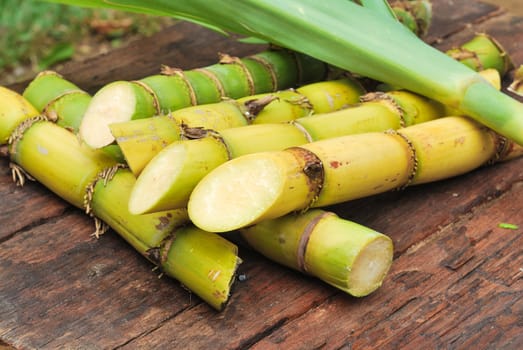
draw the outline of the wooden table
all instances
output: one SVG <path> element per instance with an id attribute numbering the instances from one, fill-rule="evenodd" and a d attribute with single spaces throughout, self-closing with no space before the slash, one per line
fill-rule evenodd
<path id="1" fill-rule="evenodd" d="M 239 270 L 247 279 L 237 282 L 229 304 L 223 312 L 216 312 L 172 279 L 158 277 L 150 264 L 111 230 L 98 240 L 92 238 L 93 222 L 79 210 L 71 207 L 38 183 L 28 183 L 22 188 L 13 185 L 7 159 L 0 159 L 0 349 L 272 349 L 420 349 L 522 349 L 523 343 L 523 159 L 483 168 L 461 177 L 352 202 L 332 208 L 340 215 L 390 235 L 395 245 L 395 260 L 382 288 L 364 299 L 353 298 L 319 281 L 275 264 L 242 246 L 240 252 L 244 261 Z M 140 78 L 156 72 L 161 63 L 187 68 L 215 63 L 218 51 L 242 56 L 260 48 L 243 45 L 187 23 L 180 23 L 153 38 L 84 62 L 65 65 L 60 71 L 67 77 L 91 92 L 111 80 Z M 444 50 L 470 39 L 475 32 L 486 32 L 498 39 L 511 55 L 516 65 L 523 64 L 523 18 L 516 18 L 493 6 L 474 1 L 434 0 L 434 23 L 427 40 Z M 500 222 L 519 224 L 521 229 L 510 230 L 497 227 Z M 20 91 L 25 83 L 12 87 Z"/>

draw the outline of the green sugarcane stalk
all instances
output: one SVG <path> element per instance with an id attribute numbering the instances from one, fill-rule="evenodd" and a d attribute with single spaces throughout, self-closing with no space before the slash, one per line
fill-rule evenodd
<path id="1" fill-rule="evenodd" d="M 196 0 L 189 2 L 175 2 L 160 0 L 153 3 L 139 0 L 116 0 L 109 4 L 101 0 L 82 1 L 78 0 L 61 0 L 65 3 L 124 9 L 171 16 L 192 21 L 223 32 L 231 32 L 259 39 L 309 55 L 336 67 L 395 86 L 401 87 L 431 98 L 458 110 L 518 143 L 523 145 L 523 104 L 490 86 L 482 77 L 466 66 L 455 61 L 436 49 L 425 43 L 391 17 L 345 0 L 335 0 L 324 2 L 313 0 L 284 0 L 276 2 L 267 0 L 217 0 L 209 8 L 207 0 Z"/>
<path id="2" fill-rule="evenodd" d="M 135 181 L 134 176 L 101 150 L 94 150 L 79 142 L 75 134 L 47 120 L 42 116 L 21 95 L 0 86 L 0 96 L 3 102 L 0 106 L 0 135 L 11 133 L 2 139 L 2 146 L 9 149 L 4 154 L 10 156 L 12 161 L 17 164 L 14 168 L 20 176 L 29 175 L 73 205 L 86 211 L 112 228 L 134 247 L 139 252 L 160 268 L 162 272 L 178 280 L 213 307 L 220 310 L 226 305 L 237 267 L 241 260 L 237 257 L 237 247 L 221 236 L 201 230 L 191 226 L 183 226 L 188 223 L 186 209 L 166 211 L 148 215 L 131 215 L 127 209 L 128 198 Z M 97 227 L 95 234 L 103 233 L 103 228 Z"/>
<path id="3" fill-rule="evenodd" d="M 339 218 L 336 214 L 317 209 L 313 209 L 299 215 L 287 215 L 278 219 L 268 220 L 241 230 L 242 236 L 252 248 L 274 261 L 302 272 L 316 277 L 337 288 L 354 296 L 360 297 L 368 295 L 380 287 L 392 263 L 393 257 L 393 244 L 390 238 L 373 230 L 353 222 Z"/>
<path id="4" fill-rule="evenodd" d="M 297 119 L 291 123 L 281 124 L 262 124 L 233 128 L 220 131 L 209 130 L 201 133 L 202 138 L 177 141 L 165 148 L 151 159 L 138 178 L 129 200 L 129 209 L 132 213 L 139 214 L 185 207 L 194 188 L 202 178 L 218 166 L 231 159 L 250 153 L 280 150 L 314 141 L 352 134 L 393 129 L 416 124 L 444 116 L 446 109 L 443 105 L 406 91 L 394 91 L 389 93 L 369 94 L 361 98 L 366 102 L 331 113 L 317 114 Z"/>
<path id="5" fill-rule="evenodd" d="M 398 20 L 419 37 L 422 37 L 426 35 L 430 26 L 432 19 L 432 6 L 430 1 L 426 0 L 399 0 L 390 2 L 390 4 Z"/>
<path id="6" fill-rule="evenodd" d="M 52 71 L 43 71 L 36 76 L 24 90 L 23 95 L 38 111 L 49 119 L 54 121 L 59 125 L 76 133 L 77 132 L 86 109 L 91 100 L 91 96 L 86 92 L 57 73 Z"/>
<path id="7" fill-rule="evenodd" d="M 510 57 L 500 43 L 498 42 L 492 37 L 484 33 L 480 33 L 475 35 L 472 39 L 459 47 L 451 49 L 446 51 L 447 55 L 462 63 L 476 71 L 480 71 L 491 68 L 496 69 L 499 73 L 501 77 L 504 77 L 514 66 Z"/>
<path id="8" fill-rule="evenodd" d="M 164 66 L 162 74 L 150 76 L 136 81 L 117 81 L 104 86 L 95 94 L 84 115 L 80 127 L 80 136 L 91 147 L 100 148 L 110 144 L 115 140 L 107 126 L 113 123 L 145 118 L 168 113 L 188 106 L 218 102 L 226 97 L 235 99 L 240 97 L 292 87 L 314 81 L 322 80 L 327 76 L 328 68 L 325 64 L 309 57 L 286 50 L 269 50 L 240 59 L 224 55 L 219 63 L 202 68 L 185 71 Z"/>
<path id="9" fill-rule="evenodd" d="M 287 90 L 245 97 L 237 100 L 227 100 L 222 102 L 189 107 L 177 110 L 166 116 L 161 116 L 112 124 L 109 127 L 129 166 L 133 173 L 138 176 L 149 161 L 166 146 L 175 141 L 187 138 L 199 138 L 206 131 L 198 129 L 211 129 L 217 131 L 249 124 L 274 123 L 292 120 L 315 113 L 321 113 L 340 109 L 357 103 L 364 90 L 358 82 L 351 78 L 341 79 L 309 84 L 293 90 Z"/>
<path id="10" fill-rule="evenodd" d="M 191 221 L 200 228 L 215 232 L 225 232 L 248 226 L 261 221 L 278 217 L 294 211 L 302 211 L 312 207 L 320 207 L 368 196 L 412 185 L 435 181 L 462 174 L 495 160 L 506 159 L 520 155 L 521 149 L 492 131 L 466 117 L 446 117 L 393 131 L 352 135 L 319 141 L 277 152 L 264 152 L 246 155 L 231 160 L 219 166 L 202 179 L 192 192 L 188 205 L 188 210 Z"/>

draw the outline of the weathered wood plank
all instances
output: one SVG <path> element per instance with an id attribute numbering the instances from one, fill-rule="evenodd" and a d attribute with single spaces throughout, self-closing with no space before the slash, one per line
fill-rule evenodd
<path id="1" fill-rule="evenodd" d="M 185 308 L 198 303 L 185 289 L 179 287 L 177 282 L 167 278 L 159 279 L 149 263 L 135 252 L 114 233 L 109 233 L 97 241 L 91 235 L 94 224 L 83 213 L 72 212 L 57 219 L 20 234 L 1 244 L 0 257 L 0 280 L 9 282 L 0 284 L 0 338 L 17 348 L 88 348 L 93 349 L 112 348 L 123 344 L 129 339 L 151 331 L 164 321 Z"/>
<path id="2" fill-rule="evenodd" d="M 352 298 L 314 279 L 278 266 L 243 248 L 240 255 L 246 260 L 239 270 L 248 280 L 237 283 L 229 306 L 219 314 L 170 279 L 159 279 L 150 270 L 152 266 L 111 231 L 97 241 L 90 236 L 92 224 L 81 211 L 69 207 L 38 184 L 32 183 L 17 189 L 11 182 L 6 160 L 0 160 L 0 214 L 0 274 L 0 294 L 0 340 L 19 348 L 177 348 L 311 348 L 323 346 L 330 348 L 396 347 L 417 348 L 424 344 L 467 348 L 484 344 L 510 349 L 522 341 L 521 248 L 521 231 L 505 231 L 496 227 L 501 220 L 523 225 L 520 201 L 522 197 L 522 160 L 485 168 L 455 179 L 386 194 L 333 207 L 341 215 L 389 234 L 394 239 L 396 258 L 391 272 L 381 290 L 364 299 Z M 157 41 L 149 53 L 141 47 L 135 59 L 147 60 L 147 68 L 124 65 L 111 54 L 92 66 L 70 65 L 81 86 L 93 89 L 108 80 L 137 78 L 155 72 L 159 63 L 146 59 L 173 43 Z M 445 38 L 441 45 L 459 42 L 461 32 L 464 23 L 494 23 L 497 17 L 489 18 L 495 9 L 488 5 L 439 0 L 434 2 L 437 26 L 431 38 Z M 200 29 L 175 38 L 180 65 L 191 68 L 191 52 L 199 52 L 211 65 L 217 51 L 224 51 L 221 40 L 190 42 Z M 104 60 L 115 67 L 113 71 L 100 64 Z M 232 50 L 237 48 L 236 43 L 225 40 Z M 516 55 L 523 51 L 513 44 Z M 208 51 L 201 51 L 201 45 L 208 46 Z M 185 44 L 193 48 L 185 52 Z"/>
<path id="3" fill-rule="evenodd" d="M 258 52 L 266 46 L 242 44 L 221 34 L 187 22 L 179 22 L 174 25 L 148 38 L 134 41 L 127 46 L 116 49 L 108 53 L 93 57 L 80 62 L 71 62 L 57 68 L 57 71 L 82 88 L 90 92 L 94 92 L 105 84 L 117 80 L 130 80 L 142 78 L 154 74 L 158 74 L 163 64 L 173 67 L 188 69 L 205 66 L 216 63 L 220 52 L 232 55 L 243 56 Z M 27 81 L 10 86 L 13 90 L 22 91 L 27 85 Z"/>
<path id="4" fill-rule="evenodd" d="M 0 158 L 0 195 L 1 201 L 0 208 L 0 242 L 16 232 L 24 228 L 28 228 L 50 218 L 60 216 L 69 206 L 39 184 L 28 181 L 24 187 L 16 187 L 13 181 L 7 159 Z"/>

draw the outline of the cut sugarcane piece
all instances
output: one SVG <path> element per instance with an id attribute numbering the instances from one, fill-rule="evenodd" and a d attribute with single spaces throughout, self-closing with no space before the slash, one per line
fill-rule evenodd
<path id="1" fill-rule="evenodd" d="M 260 94 L 240 99 L 184 108 L 173 112 L 167 116 L 143 119 L 113 124 L 109 126 L 125 157 L 127 163 L 137 177 L 149 161 L 163 148 L 175 140 L 198 137 L 196 128 L 212 129 L 216 131 L 248 124 L 274 123 L 292 120 L 315 113 L 323 113 L 338 109 L 350 104 L 356 104 L 363 91 L 361 86 L 352 78 L 342 79 L 309 84 L 298 91 L 290 90 L 279 91 L 274 93 Z M 169 126 L 169 117 L 178 126 Z M 182 129 L 174 134 L 169 134 L 174 128 Z M 313 106 L 309 101 L 309 95 L 315 103 Z M 165 131 L 157 131 L 165 126 Z"/>
<path id="2" fill-rule="evenodd" d="M 399 21 L 418 36 L 423 37 L 427 33 L 432 21 L 432 6 L 430 0 L 394 0 L 390 4 Z"/>
<path id="3" fill-rule="evenodd" d="M 236 268 L 240 262 L 236 246 L 220 236 L 193 228 L 180 226 L 188 222 L 186 210 L 177 210 L 137 216 L 130 214 L 127 209 L 128 197 L 136 179 L 131 173 L 117 164 L 101 150 L 94 150 L 79 142 L 75 134 L 46 120 L 28 118 L 27 109 L 30 105 L 19 93 L 2 94 L 6 99 L 2 106 L 13 106 L 1 115 L 7 117 L 0 119 L 2 130 L 13 129 L 13 124 L 17 123 L 21 125 L 9 139 L 11 159 L 38 181 L 75 206 L 84 209 L 90 214 L 96 216 L 110 226 L 142 254 L 157 265 L 167 274 L 176 278 L 188 288 L 193 288 L 195 293 L 210 305 L 219 310 L 223 308 L 228 299 Z M 4 88 L 0 88 L 0 93 L 4 93 Z"/>
<path id="4" fill-rule="evenodd" d="M 440 104 L 406 91 L 397 91 L 386 94 L 369 94 L 363 97 L 364 102 L 356 106 L 329 113 L 313 115 L 295 120 L 292 124 L 282 125 L 275 124 L 255 125 L 229 129 L 218 132 L 207 132 L 214 137 L 208 139 L 178 141 L 168 146 L 152 159 L 140 174 L 131 195 L 129 206 L 130 211 L 137 214 L 185 207 L 193 188 L 205 175 L 228 159 L 251 153 L 274 150 L 279 150 L 313 141 L 358 133 L 394 129 L 444 116 L 445 107 Z"/>
<path id="5" fill-rule="evenodd" d="M 35 117 L 39 115 L 38 110 L 34 107 L 24 98 L 19 94 L 7 88 L 0 86 L 0 110 L 0 146 L 7 144 L 10 137 L 17 127 L 24 121 Z"/>
<path id="6" fill-rule="evenodd" d="M 498 158 L 497 153 L 501 145 L 506 144 L 495 133 L 465 117 L 446 117 L 391 132 L 359 134 L 319 141 L 277 152 L 266 152 L 247 155 L 234 159 L 219 166 L 202 179 L 192 192 L 188 205 L 190 219 L 200 228 L 214 232 L 230 231 L 295 211 L 313 207 L 320 207 L 380 193 L 409 185 L 434 181 L 462 174 Z"/>
<path id="7" fill-rule="evenodd" d="M 342 219 L 333 213 L 317 209 L 312 209 L 302 214 L 287 215 L 278 219 L 268 220 L 241 230 L 242 236 L 252 248 L 274 261 L 297 270 L 316 277 L 333 286 L 356 297 L 361 297 L 370 294 L 381 286 L 392 263 L 393 257 L 393 244 L 390 238 L 369 228 L 347 220 Z"/>
<path id="8" fill-rule="evenodd" d="M 501 45 L 492 37 L 484 33 L 480 33 L 475 35 L 472 39 L 459 47 L 448 50 L 446 52 L 449 56 L 471 68 L 477 71 L 482 71 L 488 69 L 496 69 L 502 77 L 514 67 L 510 57 Z"/>
<path id="9" fill-rule="evenodd" d="M 91 100 L 91 96 L 74 84 L 64 78 L 58 73 L 51 71 L 44 71 L 37 75 L 25 89 L 23 95 L 30 103 L 50 120 L 54 121 L 59 125 L 75 132 L 77 132 L 84 114 Z"/>
<path id="10" fill-rule="evenodd" d="M 139 214 L 159 211 L 165 208 L 173 209 L 185 207 L 193 188 L 206 174 L 219 165 L 234 157 L 263 150 L 279 150 L 309 142 L 302 130 L 290 124 L 259 124 L 245 127 L 227 129 L 220 132 L 209 131 L 209 136 L 198 139 L 179 141 L 171 144 L 154 157 L 138 178 L 129 200 L 129 209 L 131 213 Z"/>
<path id="11" fill-rule="evenodd" d="M 100 180 L 95 184 L 91 203 L 92 213 L 111 227 L 117 232 L 140 253 L 159 267 L 161 272 L 182 282 L 184 286 L 193 292 L 214 308 L 220 310 L 226 305 L 236 273 L 237 268 L 241 261 L 238 255 L 237 246 L 217 234 L 206 232 L 187 224 L 187 214 L 185 209 L 167 211 L 146 215 L 133 215 L 127 211 L 127 207 L 130 191 L 134 184 L 135 179 L 131 172 L 126 169 L 119 169 L 109 181 Z"/>
<path id="12" fill-rule="evenodd" d="M 80 138 L 88 145 L 93 148 L 101 148 L 113 143 L 114 138 L 108 127 L 110 124 L 143 118 L 143 116 L 150 116 L 159 114 L 159 110 L 153 94 L 142 85 L 135 82 L 117 81 L 105 86 L 94 95 L 83 116 L 79 131 Z"/>
<path id="13" fill-rule="evenodd" d="M 293 87 L 308 82 L 324 79 L 327 74 L 327 66 L 323 63 L 300 54 L 285 50 L 270 50 L 240 60 L 225 55 L 218 64 L 187 71 L 165 67 L 162 75 L 155 75 L 136 81 L 118 81 L 106 85 L 95 94 L 84 115 L 80 128 L 80 136 L 91 147 L 100 148 L 112 143 L 114 139 L 107 125 L 114 123 L 150 117 L 154 115 L 165 114 L 175 110 L 193 105 L 218 102 L 226 97 L 234 98 Z"/>

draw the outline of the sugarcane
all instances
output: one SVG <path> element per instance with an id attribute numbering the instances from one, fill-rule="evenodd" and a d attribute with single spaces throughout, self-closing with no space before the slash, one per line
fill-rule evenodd
<path id="1" fill-rule="evenodd" d="M 514 76 L 511 83 L 510 84 L 507 89 L 511 92 L 519 96 L 523 96 L 523 65 L 521 65 L 514 71 Z"/>
<path id="2" fill-rule="evenodd" d="M 217 167 L 229 160 L 243 155 L 257 152 L 282 150 L 290 147 L 302 145 L 309 142 L 357 133 L 388 130 L 416 124 L 444 116 L 446 112 L 445 106 L 407 91 L 394 91 L 387 93 L 372 93 L 362 96 L 362 103 L 338 111 L 299 118 L 289 123 L 252 125 L 219 131 L 211 130 L 199 130 L 201 137 L 177 141 L 165 148 L 151 159 L 139 176 L 130 196 L 129 205 L 130 212 L 138 214 L 185 207 L 194 188 L 203 177 Z"/>
<path id="3" fill-rule="evenodd" d="M 101 0 L 91 0 L 87 6 L 110 7 L 127 10 L 166 15 L 202 24 L 225 33 L 231 32 L 248 37 L 253 37 L 276 45 L 307 54 L 330 65 L 369 78 L 421 94 L 458 110 L 517 143 L 523 144 L 523 104 L 490 86 L 480 75 L 464 65 L 457 62 L 420 39 L 394 18 L 351 1 L 337 0 L 326 2 L 311 0 L 284 0 L 276 2 L 265 0 L 218 0 L 209 8 L 207 0 L 197 0 L 189 2 L 173 2 L 162 0 L 153 3 L 137 0 L 121 0 L 108 3 Z M 85 5 L 81 0 L 58 0 L 63 3 Z"/>
<path id="4" fill-rule="evenodd" d="M 168 113 L 184 107 L 217 102 L 226 97 L 234 99 L 250 95 L 293 87 L 306 83 L 325 79 L 329 71 L 327 65 L 310 57 L 287 50 L 277 49 L 262 52 L 241 59 L 223 54 L 219 63 L 205 67 L 184 71 L 180 69 L 164 66 L 161 74 L 153 75 L 134 81 L 117 81 L 109 83 L 96 92 L 82 118 L 79 133 L 83 141 L 93 148 L 101 148 L 114 142 L 114 138 L 110 132 L 108 125 L 113 123 L 150 117 Z"/>
<path id="5" fill-rule="evenodd" d="M 430 26 L 432 19 L 432 5 L 430 1 L 426 0 L 398 0 L 394 1 L 391 1 L 390 4 L 395 14 L 399 21 L 417 35 L 417 36 L 422 37 L 426 35 Z"/>
<path id="6" fill-rule="evenodd" d="M 211 129 L 216 131 L 251 124 L 284 122 L 312 114 L 336 110 L 358 103 L 360 97 L 364 92 L 363 88 L 355 78 L 347 77 L 341 79 L 331 80 L 305 85 L 296 89 L 284 90 L 273 93 L 258 94 L 234 100 L 226 100 L 221 102 L 183 108 L 175 111 L 166 116 L 160 116 L 112 124 L 109 127 L 128 165 L 134 174 L 138 176 L 149 161 L 161 150 L 172 142 L 186 138 L 196 138 L 205 132 L 198 129 Z"/>
<path id="7" fill-rule="evenodd" d="M 515 67 L 510 57 L 500 43 L 491 36 L 485 33 L 478 33 L 470 40 L 456 48 L 453 48 L 446 51 L 446 54 L 476 71 L 481 71 L 490 68 L 496 69 L 502 78 Z"/>
<path id="8" fill-rule="evenodd" d="M 280 151 L 254 153 L 235 158 L 217 167 L 202 179 L 193 190 L 188 203 L 189 218 L 197 227 L 214 232 L 225 232 L 248 226 L 261 221 L 279 217 L 290 212 L 325 206 L 419 184 L 440 180 L 463 174 L 495 160 L 519 156 L 521 149 L 489 129 L 466 117 L 454 117 L 450 116 L 392 131 L 359 134 L 318 141 Z"/>
<path id="9" fill-rule="evenodd" d="M 139 214 L 185 207 L 195 185 L 208 173 L 219 165 L 233 158 L 246 154 L 264 151 L 278 150 L 314 141 L 352 134 L 375 131 L 392 130 L 420 123 L 447 115 L 451 111 L 444 105 L 405 90 L 369 93 L 360 97 L 360 104 L 330 113 L 322 113 L 296 119 L 288 125 L 279 125 L 269 124 L 238 127 L 220 131 L 198 129 L 190 139 L 175 141 L 150 159 L 142 172 L 138 176 L 136 185 L 133 189 L 129 203 L 129 210 L 135 214 Z M 494 68 L 481 73 L 494 85 L 500 87 L 500 76 Z M 132 158 L 128 153 L 128 158 L 142 159 L 150 147 L 135 147 Z"/>
<path id="10" fill-rule="evenodd" d="M 312 209 L 302 214 L 290 214 L 280 218 L 265 221 L 241 230 L 241 235 L 252 248 L 272 260 L 286 266 L 318 278 L 331 285 L 345 292 L 357 297 L 365 296 L 373 292 L 381 286 L 392 263 L 393 257 L 393 243 L 389 237 L 369 228 L 348 220 L 343 219 L 331 212 L 318 209 Z"/>
<path id="11" fill-rule="evenodd" d="M 3 102 L 0 106 L 0 132 L 3 147 L 8 149 L 3 155 L 10 156 L 13 170 L 20 182 L 27 176 L 31 176 L 59 196 L 74 206 L 84 210 L 96 219 L 96 236 L 107 230 L 107 225 L 112 228 L 138 251 L 153 263 L 165 274 L 175 278 L 213 307 L 219 310 L 226 306 L 237 267 L 241 260 L 237 254 L 237 246 L 220 236 L 213 233 L 205 232 L 188 224 L 187 209 L 166 211 L 140 216 L 130 214 L 127 209 L 128 197 L 136 179 L 131 172 L 101 150 L 95 150 L 78 141 L 77 136 L 69 130 L 59 126 L 42 115 L 22 96 L 0 86 L 0 97 Z"/>
<path id="12" fill-rule="evenodd" d="M 42 71 L 34 78 L 24 90 L 22 96 L 42 114 L 46 116 L 49 120 L 53 120 L 57 124 L 72 131 L 77 134 L 81 120 L 91 100 L 91 95 L 68 80 L 58 73 L 53 71 Z"/>

